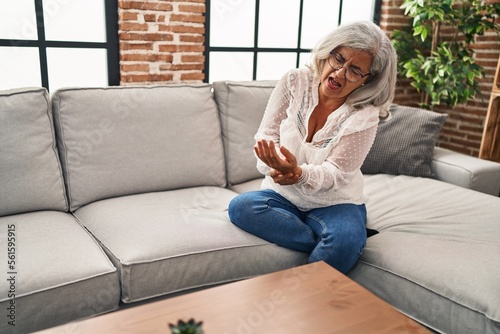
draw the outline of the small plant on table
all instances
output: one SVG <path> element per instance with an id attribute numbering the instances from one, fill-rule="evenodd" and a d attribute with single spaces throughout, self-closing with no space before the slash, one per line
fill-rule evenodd
<path id="1" fill-rule="evenodd" d="M 187 322 L 182 321 L 184 320 L 179 320 L 177 324 L 169 324 L 170 329 L 172 334 L 203 334 L 203 331 L 201 326 L 203 322 L 197 322 L 193 319 L 191 319 Z"/>

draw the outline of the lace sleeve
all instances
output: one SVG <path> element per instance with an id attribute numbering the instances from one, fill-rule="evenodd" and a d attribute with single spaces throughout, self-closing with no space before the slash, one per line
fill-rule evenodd
<path id="1" fill-rule="evenodd" d="M 372 145 L 376 134 L 377 126 L 373 126 L 362 131 L 353 133 L 342 137 L 339 142 L 333 149 L 326 161 L 320 165 L 313 165 L 305 164 L 301 165 L 303 172 L 300 180 L 295 186 L 300 188 L 306 194 L 311 195 L 342 188 L 350 182 L 360 168 Z"/>
<path id="2" fill-rule="evenodd" d="M 287 117 L 286 112 L 290 102 L 290 95 L 289 74 L 287 73 L 278 82 L 273 91 L 267 104 L 265 112 L 259 128 L 254 138 L 257 141 L 263 139 L 275 142 L 276 146 L 279 146 L 280 140 L 280 126 L 282 121 Z M 257 168 L 262 174 L 267 175 L 270 169 L 270 168 L 257 158 Z"/>

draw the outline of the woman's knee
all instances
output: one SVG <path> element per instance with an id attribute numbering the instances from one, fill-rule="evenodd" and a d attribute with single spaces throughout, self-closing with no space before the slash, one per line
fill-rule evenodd
<path id="1" fill-rule="evenodd" d="M 230 220 L 234 223 L 238 225 L 252 217 L 256 215 L 256 210 L 262 202 L 262 195 L 257 191 L 253 191 L 251 192 L 243 193 L 236 196 L 229 204 L 228 209 L 228 213 Z"/>
<path id="2" fill-rule="evenodd" d="M 230 220 L 234 223 L 238 222 L 240 217 L 242 217 L 247 216 L 245 212 L 250 206 L 248 202 L 248 196 L 244 193 L 245 194 L 240 194 L 231 200 L 228 207 L 228 213 Z"/>

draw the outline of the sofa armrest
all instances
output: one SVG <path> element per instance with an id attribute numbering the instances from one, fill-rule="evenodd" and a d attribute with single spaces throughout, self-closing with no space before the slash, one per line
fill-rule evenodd
<path id="1" fill-rule="evenodd" d="M 431 167 L 436 179 L 467 188 L 496 196 L 500 196 L 500 163 L 490 161 L 477 158 L 442 148 L 436 147 L 434 151 Z"/>

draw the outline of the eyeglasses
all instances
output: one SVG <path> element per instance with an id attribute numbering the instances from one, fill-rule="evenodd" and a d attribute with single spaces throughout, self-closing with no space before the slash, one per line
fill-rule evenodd
<path id="1" fill-rule="evenodd" d="M 369 72 L 364 74 L 359 70 L 355 68 L 349 67 L 344 68 L 345 61 L 342 55 L 333 51 L 330 52 L 331 56 L 328 59 L 328 63 L 336 72 L 343 68 L 345 69 L 344 73 L 344 77 L 350 82 L 354 83 L 359 81 L 365 77 L 372 75 Z"/>

